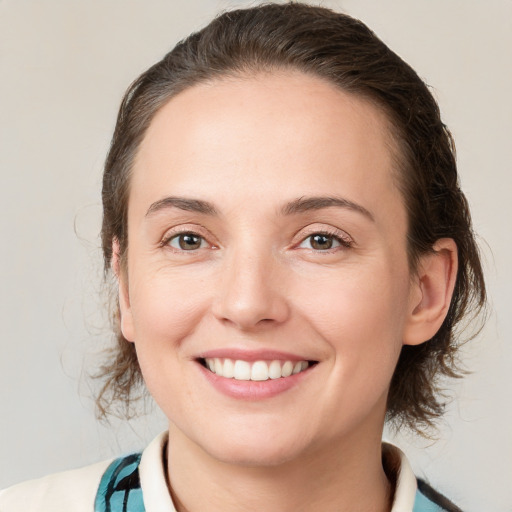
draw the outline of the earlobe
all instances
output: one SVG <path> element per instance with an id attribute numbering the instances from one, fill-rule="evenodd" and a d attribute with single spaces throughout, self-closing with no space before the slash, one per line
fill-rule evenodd
<path id="1" fill-rule="evenodd" d="M 120 248 L 118 240 L 114 239 L 112 243 L 112 258 L 111 265 L 118 282 L 118 291 L 119 313 L 120 328 L 124 338 L 128 341 L 133 342 L 135 338 L 134 333 L 133 319 L 130 301 L 129 292 L 127 271 L 121 263 Z"/>
<path id="2" fill-rule="evenodd" d="M 440 239 L 433 245 L 433 252 L 423 255 L 420 259 L 417 274 L 411 291 L 408 317 L 404 335 L 403 343 L 407 345 L 418 345 L 432 338 L 440 328 L 447 314 L 451 301 L 456 279 L 458 266 L 457 247 L 453 239 Z"/>

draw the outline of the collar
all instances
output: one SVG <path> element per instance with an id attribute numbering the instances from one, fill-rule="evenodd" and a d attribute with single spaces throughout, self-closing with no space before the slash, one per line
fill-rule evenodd
<path id="1" fill-rule="evenodd" d="M 139 467 L 140 481 L 143 492 L 144 500 L 144 504 L 147 512 L 176 512 L 167 484 L 164 452 L 166 448 L 168 437 L 168 432 L 163 432 L 152 441 L 143 452 Z"/>
<path id="2" fill-rule="evenodd" d="M 143 452 L 139 467 L 141 488 L 143 492 L 145 508 L 147 512 L 176 512 L 169 493 L 165 477 L 166 471 L 163 454 L 167 443 L 168 433 L 164 432 L 154 439 Z M 417 489 L 417 481 L 410 464 L 405 455 L 400 449 L 386 442 L 386 452 L 396 459 L 396 465 L 399 466 L 393 504 L 391 512 L 413 512 L 414 503 Z"/>

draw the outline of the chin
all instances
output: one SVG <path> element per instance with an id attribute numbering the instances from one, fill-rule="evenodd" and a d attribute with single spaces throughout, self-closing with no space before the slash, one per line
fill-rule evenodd
<path id="1" fill-rule="evenodd" d="M 216 449 L 211 451 L 210 455 L 216 459 L 227 464 L 249 467 L 275 467 L 286 463 L 298 457 L 301 451 L 300 449 L 286 449 L 281 446 L 249 446 L 246 444 L 235 444 L 233 443 L 222 451 Z"/>
<path id="2" fill-rule="evenodd" d="M 245 434 L 228 432 L 223 436 L 209 436 L 205 444 L 198 442 L 199 446 L 213 458 L 224 463 L 249 467 L 269 467 L 281 465 L 299 457 L 306 449 L 306 443 L 303 437 L 295 438 L 291 436 L 281 436 L 277 433 L 266 430 L 260 433 L 253 431 Z"/>

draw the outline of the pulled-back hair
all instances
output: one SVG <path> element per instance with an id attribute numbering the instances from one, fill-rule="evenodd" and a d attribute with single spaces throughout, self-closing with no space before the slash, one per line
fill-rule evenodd
<path id="1" fill-rule="evenodd" d="M 397 150 L 395 173 L 408 215 L 408 253 L 410 269 L 414 273 L 420 255 L 433 251 L 433 244 L 440 238 L 452 238 L 457 245 L 459 266 L 453 297 L 445 321 L 432 340 L 416 346 L 403 346 L 391 384 L 388 399 L 387 419 L 423 432 L 444 412 L 439 378 L 459 376 L 456 354 L 463 341 L 457 328 L 463 320 L 477 315 L 485 304 L 485 285 L 466 198 L 460 190 L 452 137 L 441 119 L 438 106 L 428 88 L 411 67 L 393 52 L 360 21 L 328 9 L 298 3 L 270 4 L 223 13 L 203 29 L 183 40 L 159 62 L 142 74 L 129 88 L 122 102 L 104 172 L 102 241 L 106 278 L 111 277 L 112 243 L 118 241 L 122 265 L 127 251 L 127 217 L 130 180 L 135 155 L 150 123 L 158 110 L 178 93 L 197 84 L 229 76 L 245 76 L 260 72 L 291 69 L 321 78 L 349 93 L 368 100 L 386 113 Z M 102 369 L 103 386 L 97 400 L 100 415 L 104 415 L 120 404 L 128 410 L 133 393 L 143 382 L 133 344 L 124 339 L 119 326 L 119 308 L 116 300 L 113 309 L 113 325 L 117 341 L 108 362 Z"/>

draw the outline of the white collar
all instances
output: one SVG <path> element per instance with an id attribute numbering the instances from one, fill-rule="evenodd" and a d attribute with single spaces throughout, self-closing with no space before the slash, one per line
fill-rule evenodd
<path id="1" fill-rule="evenodd" d="M 166 482 L 166 471 L 163 454 L 167 443 L 168 433 L 164 432 L 155 438 L 143 452 L 139 468 L 140 479 L 146 512 L 176 512 Z M 398 447 L 387 444 L 388 448 L 399 461 L 399 467 L 393 505 L 391 512 L 412 512 L 417 488 L 416 478 L 404 453 Z"/>
<path id="2" fill-rule="evenodd" d="M 388 443 L 385 443 L 390 450 L 399 460 L 399 464 L 393 504 L 391 512 L 413 512 L 413 511 L 417 488 L 417 481 L 411 466 L 404 453 L 397 447 Z"/>
<path id="3" fill-rule="evenodd" d="M 163 432 L 150 443 L 143 452 L 139 467 L 139 474 L 145 508 L 147 512 L 176 512 L 167 486 L 166 475 L 166 470 L 164 460 L 164 451 L 166 447 L 168 436 L 168 432 Z"/>

